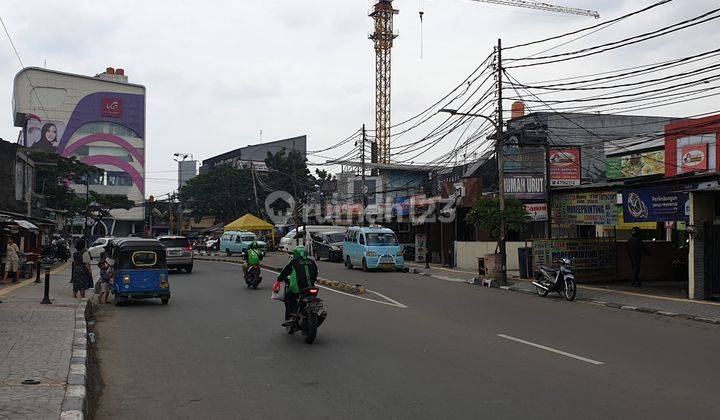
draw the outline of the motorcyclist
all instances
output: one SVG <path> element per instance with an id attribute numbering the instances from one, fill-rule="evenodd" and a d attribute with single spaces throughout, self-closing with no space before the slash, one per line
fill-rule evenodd
<path id="1" fill-rule="evenodd" d="M 314 287 L 318 274 L 318 268 L 314 261 L 308 258 L 308 254 L 307 249 L 303 246 L 297 246 L 293 251 L 292 258 L 279 275 L 278 281 L 288 283 L 288 289 L 285 295 L 285 321 L 282 326 L 290 325 L 293 322 L 292 317 L 296 311 L 300 296 L 300 292 Z"/>
<path id="2" fill-rule="evenodd" d="M 250 245 L 249 243 L 247 250 L 243 252 L 242 257 L 244 261 L 243 266 L 243 273 L 246 278 L 250 266 L 259 265 L 263 258 L 264 258 L 264 254 L 261 249 L 258 243 L 254 241 Z"/>

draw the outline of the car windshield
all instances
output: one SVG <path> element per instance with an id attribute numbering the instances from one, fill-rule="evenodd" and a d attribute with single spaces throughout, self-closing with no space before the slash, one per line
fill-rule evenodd
<path id="1" fill-rule="evenodd" d="M 343 242 L 345 237 L 345 234 L 341 233 L 332 233 L 327 235 L 328 242 L 331 243 L 336 243 Z"/>
<path id="2" fill-rule="evenodd" d="M 250 242 L 255 241 L 255 237 L 253 236 L 243 236 L 242 239 L 243 242 Z"/>
<path id="3" fill-rule="evenodd" d="M 181 248 L 189 246 L 189 240 L 186 238 L 162 238 L 161 237 L 160 242 L 168 248 Z"/>
<path id="4" fill-rule="evenodd" d="M 393 233 L 366 233 L 367 241 L 367 245 L 374 246 L 397 246 L 398 244 L 396 237 Z"/>

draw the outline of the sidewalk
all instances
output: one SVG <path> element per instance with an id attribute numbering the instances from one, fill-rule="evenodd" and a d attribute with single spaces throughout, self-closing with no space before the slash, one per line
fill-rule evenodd
<path id="1" fill-rule="evenodd" d="M 606 287 L 597 287 L 590 285 L 578 285 L 577 300 L 625 310 L 631 310 L 667 316 L 681 317 L 698 321 L 711 323 L 720 324 L 720 303 L 649 294 L 639 291 L 613 290 Z M 477 274 L 472 272 L 433 266 L 428 270 L 421 264 L 407 263 L 408 267 L 419 274 L 447 281 L 472 283 Z M 512 276 L 509 279 L 512 284 L 500 288 L 507 290 L 530 293 L 536 293 L 536 287 L 528 280 Z"/>
<path id="2" fill-rule="evenodd" d="M 72 287 L 69 283 L 70 264 L 55 269 L 51 275 L 50 294 L 52 305 L 41 305 L 45 284 L 35 284 L 28 280 L 0 289 L 0 340 L 0 418 L 57 419 L 61 417 L 61 411 L 71 409 L 63 414 L 63 418 L 82 418 L 85 392 L 85 329 L 76 332 L 76 328 L 85 326 L 85 308 L 88 301 L 72 298 Z M 23 380 L 40 381 L 34 385 L 23 385 Z"/>

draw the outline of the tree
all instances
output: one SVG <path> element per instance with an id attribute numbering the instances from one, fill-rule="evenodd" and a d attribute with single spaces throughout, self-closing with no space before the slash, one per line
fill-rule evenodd
<path id="1" fill-rule="evenodd" d="M 80 183 L 85 177 L 103 175 L 103 170 L 83 163 L 73 157 L 63 157 L 54 153 L 30 151 L 29 155 L 36 163 L 36 170 L 35 191 L 45 197 L 46 202 L 54 209 L 67 211 L 71 214 L 80 214 L 85 212 L 85 200 L 80 198 L 69 186 L 70 183 Z"/>
<path id="2" fill-rule="evenodd" d="M 127 196 L 119 195 L 100 194 L 90 190 L 89 198 L 91 203 L 89 207 L 88 216 L 97 221 L 110 216 L 110 211 L 116 209 L 120 209 L 131 210 L 135 205 L 135 203 L 127 198 Z"/>
<path id="3" fill-rule="evenodd" d="M 250 212 L 254 207 L 254 194 L 252 185 L 252 172 L 248 169 L 239 169 L 229 164 L 222 164 L 214 167 L 208 171 L 191 179 L 180 189 L 179 198 L 186 209 L 190 210 L 192 218 L 198 221 L 203 217 L 210 216 L 224 223 L 228 223 L 245 213 Z"/>
<path id="4" fill-rule="evenodd" d="M 293 218 L 296 225 L 300 223 L 300 216 L 302 212 L 303 204 L 307 203 L 307 197 L 309 192 L 318 190 L 318 180 L 311 173 L 307 166 L 307 161 L 302 153 L 294 150 L 287 154 L 284 149 L 274 154 L 268 152 L 265 162 L 269 169 L 267 177 L 267 184 L 270 188 L 265 192 L 280 191 L 284 191 L 291 195 L 296 204 Z M 284 211 L 282 207 L 285 203 L 271 203 L 271 206 L 275 205 L 275 211 L 279 210 Z"/>
<path id="5" fill-rule="evenodd" d="M 499 239 L 501 214 L 504 215 L 506 230 L 509 231 L 520 232 L 529 224 L 531 220 L 521 201 L 513 199 L 505 199 L 505 205 L 504 212 L 501 213 L 498 198 L 481 198 L 473 207 L 466 217 L 466 221 L 475 227 L 489 233 L 491 237 Z"/>

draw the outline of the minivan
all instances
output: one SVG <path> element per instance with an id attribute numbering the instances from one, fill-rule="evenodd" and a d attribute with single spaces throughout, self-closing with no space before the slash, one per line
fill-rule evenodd
<path id="1" fill-rule="evenodd" d="M 399 243 L 395 234 L 391 229 L 377 226 L 371 227 L 352 227 L 347 230 L 343 244 L 343 260 L 347 268 L 352 268 L 357 265 L 366 271 L 370 269 L 389 269 L 404 270 L 404 265 L 403 248 Z"/>
<path id="2" fill-rule="evenodd" d="M 244 250 L 246 250 L 251 243 L 255 242 L 262 248 L 266 247 L 265 243 L 257 240 L 257 236 L 253 232 L 237 231 L 227 231 L 220 237 L 220 251 L 225 253 L 228 257 L 234 254 L 240 254 Z"/>

